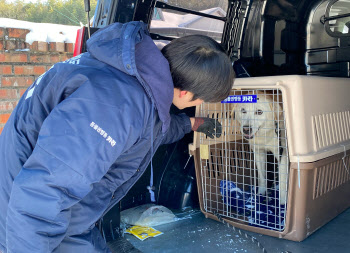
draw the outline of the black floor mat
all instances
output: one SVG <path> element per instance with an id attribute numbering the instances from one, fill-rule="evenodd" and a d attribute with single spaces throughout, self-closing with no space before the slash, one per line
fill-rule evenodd
<path id="1" fill-rule="evenodd" d="M 143 252 L 139 250 L 134 247 L 127 239 L 123 238 L 119 238 L 115 240 L 110 242 L 107 242 L 108 247 L 110 248 L 113 253 L 141 253 Z"/>

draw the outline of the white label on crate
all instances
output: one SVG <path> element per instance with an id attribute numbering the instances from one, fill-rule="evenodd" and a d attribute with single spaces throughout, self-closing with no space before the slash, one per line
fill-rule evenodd
<path id="1" fill-rule="evenodd" d="M 224 100 L 220 102 L 222 103 L 257 103 L 257 95 L 232 95 L 228 97 Z"/>

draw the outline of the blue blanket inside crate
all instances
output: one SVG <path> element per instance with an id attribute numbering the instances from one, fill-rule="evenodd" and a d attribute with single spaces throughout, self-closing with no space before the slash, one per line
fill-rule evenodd
<path id="1" fill-rule="evenodd" d="M 244 191 L 238 187 L 231 181 L 221 180 L 220 185 L 220 191 L 223 198 L 223 202 L 230 207 L 230 212 L 233 213 L 233 212 L 244 217 L 248 218 L 250 225 L 275 230 L 283 230 L 284 226 L 285 207 L 286 206 L 282 205 L 280 207 L 278 197 L 279 196 L 278 185 L 274 188 L 269 190 L 267 196 L 257 195 L 257 188 L 250 186 L 248 190 Z"/>

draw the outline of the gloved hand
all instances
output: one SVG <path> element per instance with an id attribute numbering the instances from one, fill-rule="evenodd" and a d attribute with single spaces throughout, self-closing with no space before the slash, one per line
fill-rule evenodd
<path id="1" fill-rule="evenodd" d="M 192 129 L 194 131 L 200 132 L 205 134 L 209 137 L 213 139 L 215 134 L 215 137 L 220 137 L 222 132 L 222 126 L 218 120 L 217 119 L 202 117 L 194 117 L 195 121 L 193 126 Z"/>

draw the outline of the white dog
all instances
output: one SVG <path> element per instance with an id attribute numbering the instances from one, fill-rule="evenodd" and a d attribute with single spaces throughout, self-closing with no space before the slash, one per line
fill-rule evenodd
<path id="1" fill-rule="evenodd" d="M 238 122 L 243 138 L 249 142 L 250 148 L 253 152 L 258 174 L 258 194 L 266 195 L 267 183 L 266 175 L 267 157 L 267 153 L 271 151 L 278 162 L 279 174 L 279 197 L 281 205 L 285 203 L 287 191 L 287 162 L 285 129 L 282 111 L 282 107 L 273 100 L 273 95 L 257 92 L 257 103 L 240 103 L 234 104 L 231 115 Z"/>

